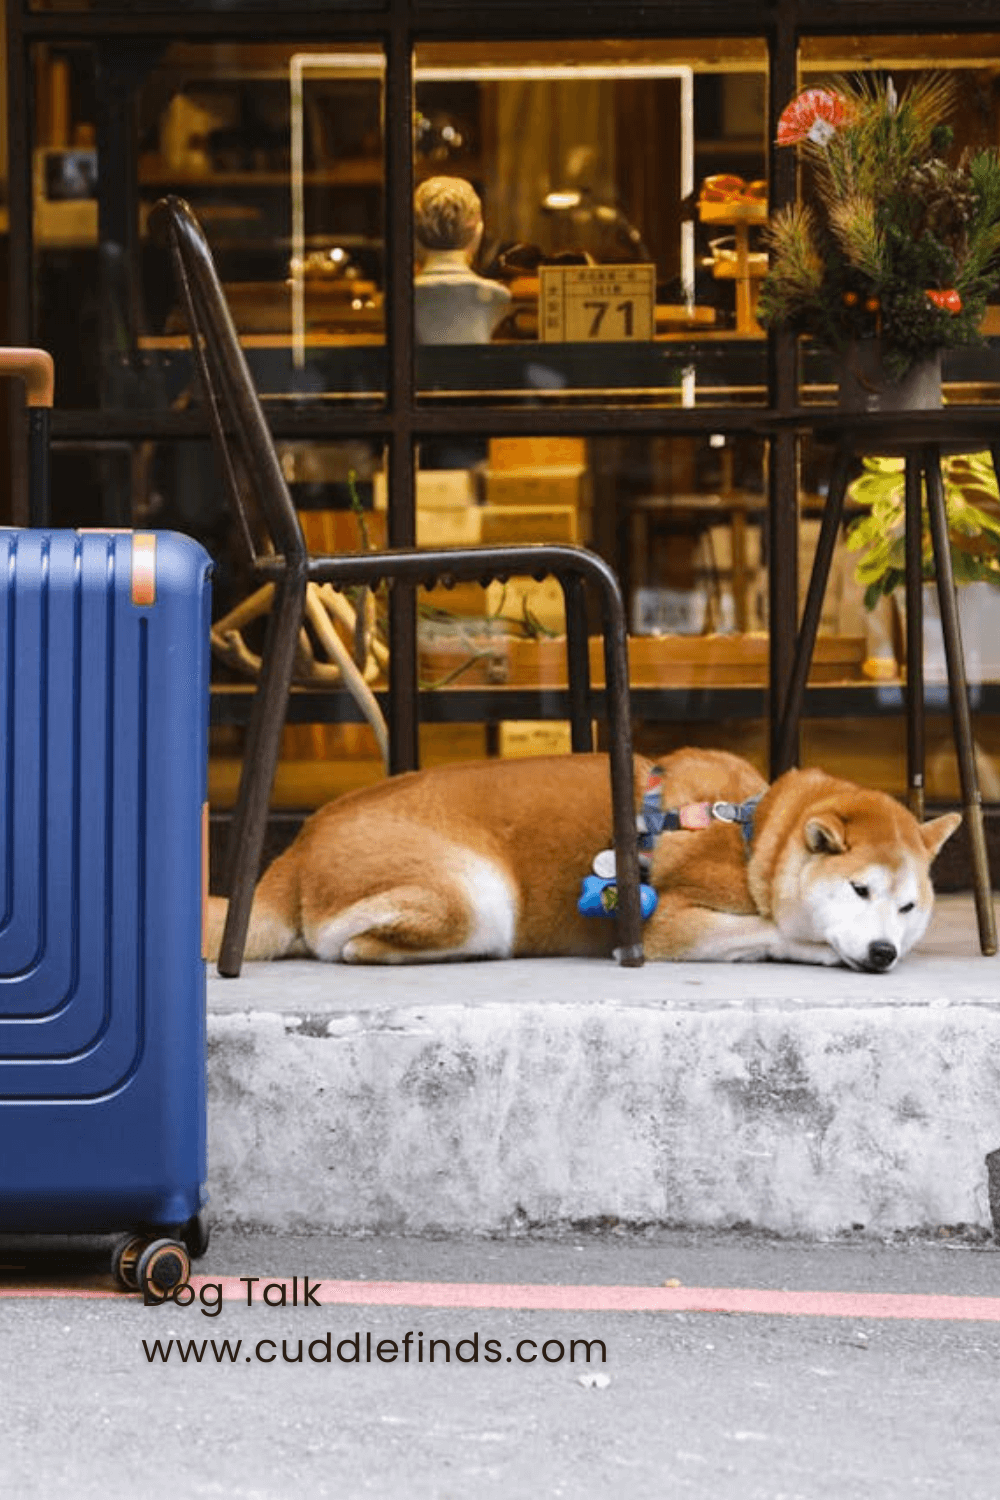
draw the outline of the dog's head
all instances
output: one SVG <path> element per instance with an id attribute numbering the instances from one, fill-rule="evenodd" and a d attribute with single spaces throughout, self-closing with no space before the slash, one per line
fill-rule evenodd
<path id="1" fill-rule="evenodd" d="M 804 940 L 828 944 L 850 968 L 870 972 L 888 972 L 925 933 L 933 910 L 933 892 L 929 872 L 932 861 L 962 820 L 959 814 L 950 812 L 921 825 L 905 808 L 884 793 L 865 791 L 841 782 L 841 789 L 804 813 L 790 839 L 784 870 L 775 884 L 773 916 L 778 925 Z"/>

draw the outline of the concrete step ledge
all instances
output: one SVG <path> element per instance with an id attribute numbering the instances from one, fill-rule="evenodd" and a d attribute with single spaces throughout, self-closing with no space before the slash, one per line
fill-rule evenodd
<path id="1" fill-rule="evenodd" d="M 640 971 L 557 960 L 368 971 L 301 963 L 247 966 L 240 981 L 209 980 L 209 1129 L 211 1212 L 217 1222 L 298 1231 L 497 1234 L 520 1228 L 609 1218 L 633 1224 L 721 1227 L 743 1224 L 785 1235 L 824 1236 L 863 1226 L 874 1234 L 958 1224 L 991 1227 L 984 1157 L 1000 1144 L 1000 1015 L 997 961 L 977 956 L 968 899 L 951 898 L 922 955 L 912 955 L 894 975 L 874 977 L 780 966 L 651 965 Z"/>

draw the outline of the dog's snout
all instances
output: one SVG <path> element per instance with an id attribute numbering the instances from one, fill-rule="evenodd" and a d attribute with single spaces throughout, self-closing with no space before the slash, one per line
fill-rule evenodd
<path id="1" fill-rule="evenodd" d="M 874 941 L 868 947 L 868 963 L 873 970 L 881 972 L 890 968 L 898 956 L 897 949 L 892 943 L 885 941 Z"/>

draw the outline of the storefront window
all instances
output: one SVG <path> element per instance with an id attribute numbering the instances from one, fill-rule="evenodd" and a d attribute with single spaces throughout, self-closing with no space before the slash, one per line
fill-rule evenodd
<path id="1" fill-rule="evenodd" d="M 209 240 L 230 308 L 261 389 L 268 397 L 321 394 L 331 401 L 370 401 L 384 391 L 384 66 L 378 49 L 344 46 L 309 68 L 310 51 L 287 43 L 215 45 L 177 43 L 146 48 L 146 60 L 108 48 L 37 49 L 40 102 L 35 160 L 34 227 L 41 338 L 68 376 L 56 384 L 59 405 L 156 408 L 184 403 L 192 376 L 173 277 L 163 251 L 150 243 L 144 230 L 149 209 L 162 194 L 176 194 L 188 200 Z M 115 154 L 127 127 L 135 129 L 135 156 Z M 117 89 L 122 101 L 120 120 L 106 105 Z M 105 176 L 103 207 L 99 200 L 98 163 Z"/>
<path id="2" fill-rule="evenodd" d="M 881 719 L 877 736 L 871 735 L 871 720 L 895 704 L 906 678 L 906 615 L 903 579 L 903 460 L 899 451 L 859 452 L 847 491 L 845 524 L 834 555 L 820 641 L 839 627 L 864 636 L 864 697 L 844 693 L 830 700 L 836 712 L 813 718 L 803 724 L 803 757 L 898 794 L 905 794 L 905 721 L 891 712 Z M 947 120 L 955 138 L 942 146 L 950 162 L 1000 144 L 1000 34 L 979 35 L 804 37 L 800 49 L 800 85 L 806 88 L 847 76 L 884 89 L 890 81 L 897 97 L 903 99 L 914 84 L 942 77 L 953 79 L 955 106 Z M 1000 671 L 1000 591 L 988 578 L 996 563 L 995 536 L 974 519 L 973 508 L 995 521 L 1000 517 L 1000 498 L 987 452 L 961 454 L 946 450 L 942 465 L 963 644 L 975 729 L 977 765 L 984 799 L 995 802 L 1000 794 L 1000 720 L 995 712 Z M 959 796 L 959 777 L 952 741 L 944 650 L 936 593 L 929 567 L 923 592 L 923 663 L 926 688 L 927 798 L 942 803 Z M 944 406 L 994 405 L 1000 394 L 1000 294 L 993 294 L 980 329 L 981 343 L 943 351 L 941 392 Z M 826 497 L 832 465 L 831 449 L 813 436 L 802 442 L 800 559 L 803 592 L 815 541 L 815 516 Z M 800 399 L 805 406 L 834 406 L 839 401 L 838 366 L 830 351 L 802 342 Z M 874 344 L 878 334 L 875 310 L 868 338 Z"/>
<path id="3" fill-rule="evenodd" d="M 779 464 L 770 445 L 790 413 L 770 411 L 766 335 L 756 314 L 768 260 L 768 51 L 763 37 L 419 42 L 413 54 L 414 402 L 402 379 L 387 411 L 390 273 L 408 276 L 410 246 L 387 242 L 387 129 L 393 122 L 382 20 L 376 41 L 307 40 L 166 42 L 151 35 L 26 43 L 34 88 L 31 121 L 34 282 L 21 301 L 33 311 L 28 340 L 52 349 L 58 368 L 52 511 L 56 523 L 175 526 L 202 537 L 218 559 L 217 602 L 223 613 L 241 602 L 233 536 L 207 445 L 179 415 L 199 401 L 188 343 L 166 254 L 146 234 L 149 207 L 166 192 L 186 197 L 205 228 L 255 380 L 280 437 L 281 462 L 316 548 L 380 544 L 414 526 L 417 545 L 563 541 L 592 546 L 618 570 L 629 614 L 637 745 L 649 750 L 695 740 L 767 755 L 770 566 L 778 579 L 789 535 L 769 536 L 769 500 L 799 501 L 798 549 L 803 593 L 830 477 L 831 451 L 802 419 L 798 477 L 788 443 Z M 465 754 L 565 741 L 559 587 L 514 579 L 505 587 L 435 591 L 418 599 L 418 654 L 424 733 Z M 866 515 L 865 492 L 853 487 L 820 630 L 803 738 L 806 759 L 896 788 L 905 758 L 895 750 L 874 765 L 872 746 L 902 734 L 903 638 L 898 588 L 871 597 L 854 528 Z M 958 80 L 955 150 L 1000 143 L 1000 34 L 957 37 L 802 37 L 800 84 L 851 73 L 906 84 L 941 68 Z M 287 759 L 369 762 L 361 776 L 382 774 L 370 734 L 341 693 L 315 694 L 290 733 Z M 996 404 L 1000 301 L 986 313 L 983 345 L 945 353 L 945 403 Z M 984 767 L 990 768 L 998 661 L 975 643 L 965 636 Z M 798 405 L 808 413 L 837 403 L 832 354 L 802 340 Z M 391 438 L 417 447 L 415 516 L 382 447 Z M 945 750 L 928 764 L 928 795 L 949 796 L 953 766 Z M 224 724 L 231 685 L 218 665 L 217 732 L 240 735 L 239 712 Z M 516 408 L 522 436 L 499 436 L 498 407 Z M 930 715 L 944 713 L 944 686 L 928 670 Z M 459 436 L 442 435 L 456 411 Z"/>
<path id="4" fill-rule="evenodd" d="M 683 407 L 761 403 L 765 400 L 763 339 L 754 311 L 764 260 L 758 241 L 767 210 L 765 111 L 767 51 L 757 40 L 674 42 L 426 44 L 415 52 L 415 173 L 418 184 L 459 179 L 481 207 L 482 233 L 473 246 L 422 244 L 417 221 L 417 371 L 420 390 L 441 400 L 475 391 L 497 398 L 584 402 L 616 398 Z M 450 249 L 452 300 L 491 311 L 462 319 L 447 306 L 442 249 Z M 456 272 L 463 247 L 469 263 L 464 289 Z"/>
<path id="5" fill-rule="evenodd" d="M 34 11 L 66 12 L 93 11 L 115 13 L 140 14 L 144 12 L 160 12 L 164 9 L 163 0 L 29 0 L 28 9 Z M 185 0 L 175 8 L 181 13 L 190 14 L 239 11 L 273 13 L 272 0 Z M 296 8 L 305 11 L 316 9 L 335 12 L 383 12 L 387 7 L 387 0 L 296 0 Z"/>

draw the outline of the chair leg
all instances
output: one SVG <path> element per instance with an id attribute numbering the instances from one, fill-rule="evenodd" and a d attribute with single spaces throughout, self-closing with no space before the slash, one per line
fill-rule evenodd
<path id="1" fill-rule="evenodd" d="M 621 597 L 604 591 L 602 616 L 603 620 L 606 693 L 614 841 L 618 892 L 618 959 L 622 966 L 635 967 L 643 965 L 642 921 L 639 890 L 639 870 L 630 710 L 627 634 Z"/>
<path id="2" fill-rule="evenodd" d="M 939 605 L 944 641 L 955 744 L 958 761 L 965 819 L 972 853 L 974 889 L 981 950 L 989 956 L 997 952 L 996 925 L 972 732 L 963 652 L 950 550 L 939 450 L 935 447 L 925 451 L 923 463 L 926 477 L 928 512 L 933 548 Z"/>
<path id="3" fill-rule="evenodd" d="M 905 478 L 905 557 L 906 648 L 907 764 L 908 805 L 916 818 L 923 822 L 925 803 L 924 681 L 923 669 L 922 524 L 921 466 L 916 454 L 909 452 L 906 457 Z"/>
<path id="4" fill-rule="evenodd" d="M 390 775 L 416 770 L 419 766 L 419 706 L 416 589 L 410 584 L 395 580 L 389 592 L 389 630 L 390 692 L 388 703 Z"/>
<path id="5" fill-rule="evenodd" d="M 839 534 L 852 455 L 851 449 L 841 448 L 836 453 L 827 501 L 823 511 L 821 526 L 802 619 L 796 642 L 787 696 L 779 721 L 777 754 L 775 761 L 781 772 L 789 768 L 798 761 L 798 733 L 806 686 L 833 556 Z"/>
<path id="6" fill-rule="evenodd" d="M 561 578 L 564 596 L 567 638 L 567 675 L 570 709 L 571 745 L 573 752 L 589 752 L 593 750 L 593 736 L 590 697 L 590 671 L 585 588 L 583 580 L 575 575 L 566 575 Z"/>
<path id="7" fill-rule="evenodd" d="M 272 786 L 279 755 L 295 656 L 296 643 L 304 609 L 305 579 L 283 579 L 276 585 L 257 691 L 254 700 L 236 807 L 231 828 L 227 861 L 229 902 L 218 962 L 218 972 L 225 977 L 237 977 L 241 969 L 255 885 L 258 877 Z"/>

